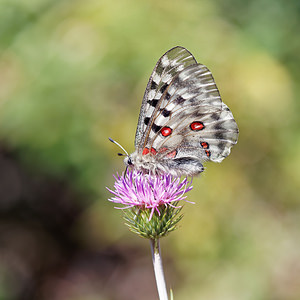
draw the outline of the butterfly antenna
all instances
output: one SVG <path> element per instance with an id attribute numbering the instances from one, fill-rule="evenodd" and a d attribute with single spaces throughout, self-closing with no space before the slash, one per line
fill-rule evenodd
<path id="1" fill-rule="evenodd" d="M 126 154 L 120 153 L 118 153 L 118 156 L 128 156 L 129 158 L 129 155 L 127 151 L 117 142 L 111 138 L 109 136 L 109 140 L 113 143 L 120 147 L 125 153 Z"/>
<path id="2" fill-rule="evenodd" d="M 118 156 L 127 156 L 130 161 L 130 157 L 128 153 L 119 143 L 115 141 L 111 138 L 109 136 L 109 140 L 113 143 L 120 147 L 125 153 L 117 153 Z M 125 169 L 124 175 L 124 179 L 125 179 L 127 172 L 128 168 L 128 164 Z"/>

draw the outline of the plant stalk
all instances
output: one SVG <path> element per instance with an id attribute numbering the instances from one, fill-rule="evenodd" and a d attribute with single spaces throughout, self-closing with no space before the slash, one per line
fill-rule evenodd
<path id="1" fill-rule="evenodd" d="M 157 287 L 159 298 L 161 300 L 168 300 L 168 296 L 166 286 L 163 269 L 161 256 L 159 239 L 150 239 L 151 250 L 152 254 L 152 258 L 155 276 Z"/>

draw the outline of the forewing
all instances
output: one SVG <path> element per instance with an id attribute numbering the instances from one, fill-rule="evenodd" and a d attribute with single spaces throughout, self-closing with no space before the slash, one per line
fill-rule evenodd
<path id="1" fill-rule="evenodd" d="M 189 51 L 182 47 L 177 46 L 171 49 L 164 54 L 158 61 L 151 75 L 145 91 L 139 116 L 135 139 L 135 147 L 141 151 L 145 142 L 146 135 L 144 135 L 148 124 L 145 124 L 145 120 L 150 119 L 158 108 L 158 104 L 161 98 L 165 91 L 172 81 L 180 72 L 188 67 L 197 63 L 194 57 Z"/>

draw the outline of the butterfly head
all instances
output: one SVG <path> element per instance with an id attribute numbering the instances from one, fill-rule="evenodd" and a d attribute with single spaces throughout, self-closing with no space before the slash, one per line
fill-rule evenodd
<path id="1" fill-rule="evenodd" d="M 134 152 L 129 155 L 128 153 L 124 159 L 124 163 L 126 167 L 137 168 L 139 169 L 139 165 L 140 159 L 138 154 L 137 151 Z"/>
<path id="2" fill-rule="evenodd" d="M 127 169 L 128 167 L 140 170 L 146 173 L 153 172 L 151 173 L 158 174 L 159 172 L 159 165 L 160 165 L 155 156 L 151 153 L 144 155 L 137 150 L 132 153 L 124 158 L 124 162 Z"/>
<path id="3" fill-rule="evenodd" d="M 133 166 L 133 162 L 131 156 L 130 155 L 126 155 L 126 157 L 124 159 L 124 164 L 127 166 Z"/>

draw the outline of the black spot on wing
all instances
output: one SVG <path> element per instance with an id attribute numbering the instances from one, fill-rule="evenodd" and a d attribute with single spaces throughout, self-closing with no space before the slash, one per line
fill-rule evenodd
<path id="1" fill-rule="evenodd" d="M 160 131 L 162 127 L 158 125 L 157 126 L 154 122 L 151 128 L 155 133 L 159 132 Z"/>
<path id="2" fill-rule="evenodd" d="M 182 104 L 185 100 L 182 96 L 178 96 L 175 100 L 174 102 L 177 104 Z"/>
<path id="3" fill-rule="evenodd" d="M 157 85 L 153 80 L 151 83 L 151 87 L 150 87 L 152 90 L 156 90 L 157 89 Z"/>
<path id="4" fill-rule="evenodd" d="M 165 96 L 165 99 L 168 100 L 171 98 L 171 95 L 167 92 Z"/>
<path id="5" fill-rule="evenodd" d="M 163 109 L 162 111 L 162 115 L 165 117 L 169 117 L 171 115 L 171 111 L 167 110 L 168 109 Z"/>
<path id="6" fill-rule="evenodd" d="M 160 76 L 162 75 L 164 69 L 162 65 L 160 64 L 159 64 L 156 69 L 156 73 Z"/>
<path id="7" fill-rule="evenodd" d="M 220 116 L 219 115 L 218 113 L 213 113 L 212 115 L 211 113 L 211 118 L 214 120 L 218 120 Z"/>
<path id="8" fill-rule="evenodd" d="M 156 107 L 159 100 L 157 99 L 151 99 L 153 100 L 148 100 L 147 103 L 152 106 L 155 107 Z"/>
<path id="9" fill-rule="evenodd" d="M 214 137 L 217 139 L 226 139 L 226 133 L 222 132 L 218 132 L 218 131 L 214 133 Z"/>
<path id="10" fill-rule="evenodd" d="M 167 83 L 166 83 L 162 85 L 160 89 L 161 93 L 163 94 L 166 89 L 167 89 L 168 85 Z"/>
<path id="11" fill-rule="evenodd" d="M 228 145 L 228 143 L 224 142 L 219 142 L 217 146 L 222 152 L 223 152 Z"/>
<path id="12" fill-rule="evenodd" d="M 223 123 L 218 123 L 216 124 L 212 127 L 216 130 L 222 130 L 225 128 L 221 125 L 223 125 Z"/>
<path id="13" fill-rule="evenodd" d="M 149 117 L 145 117 L 144 122 L 145 125 L 148 125 L 150 120 L 150 118 Z"/>

